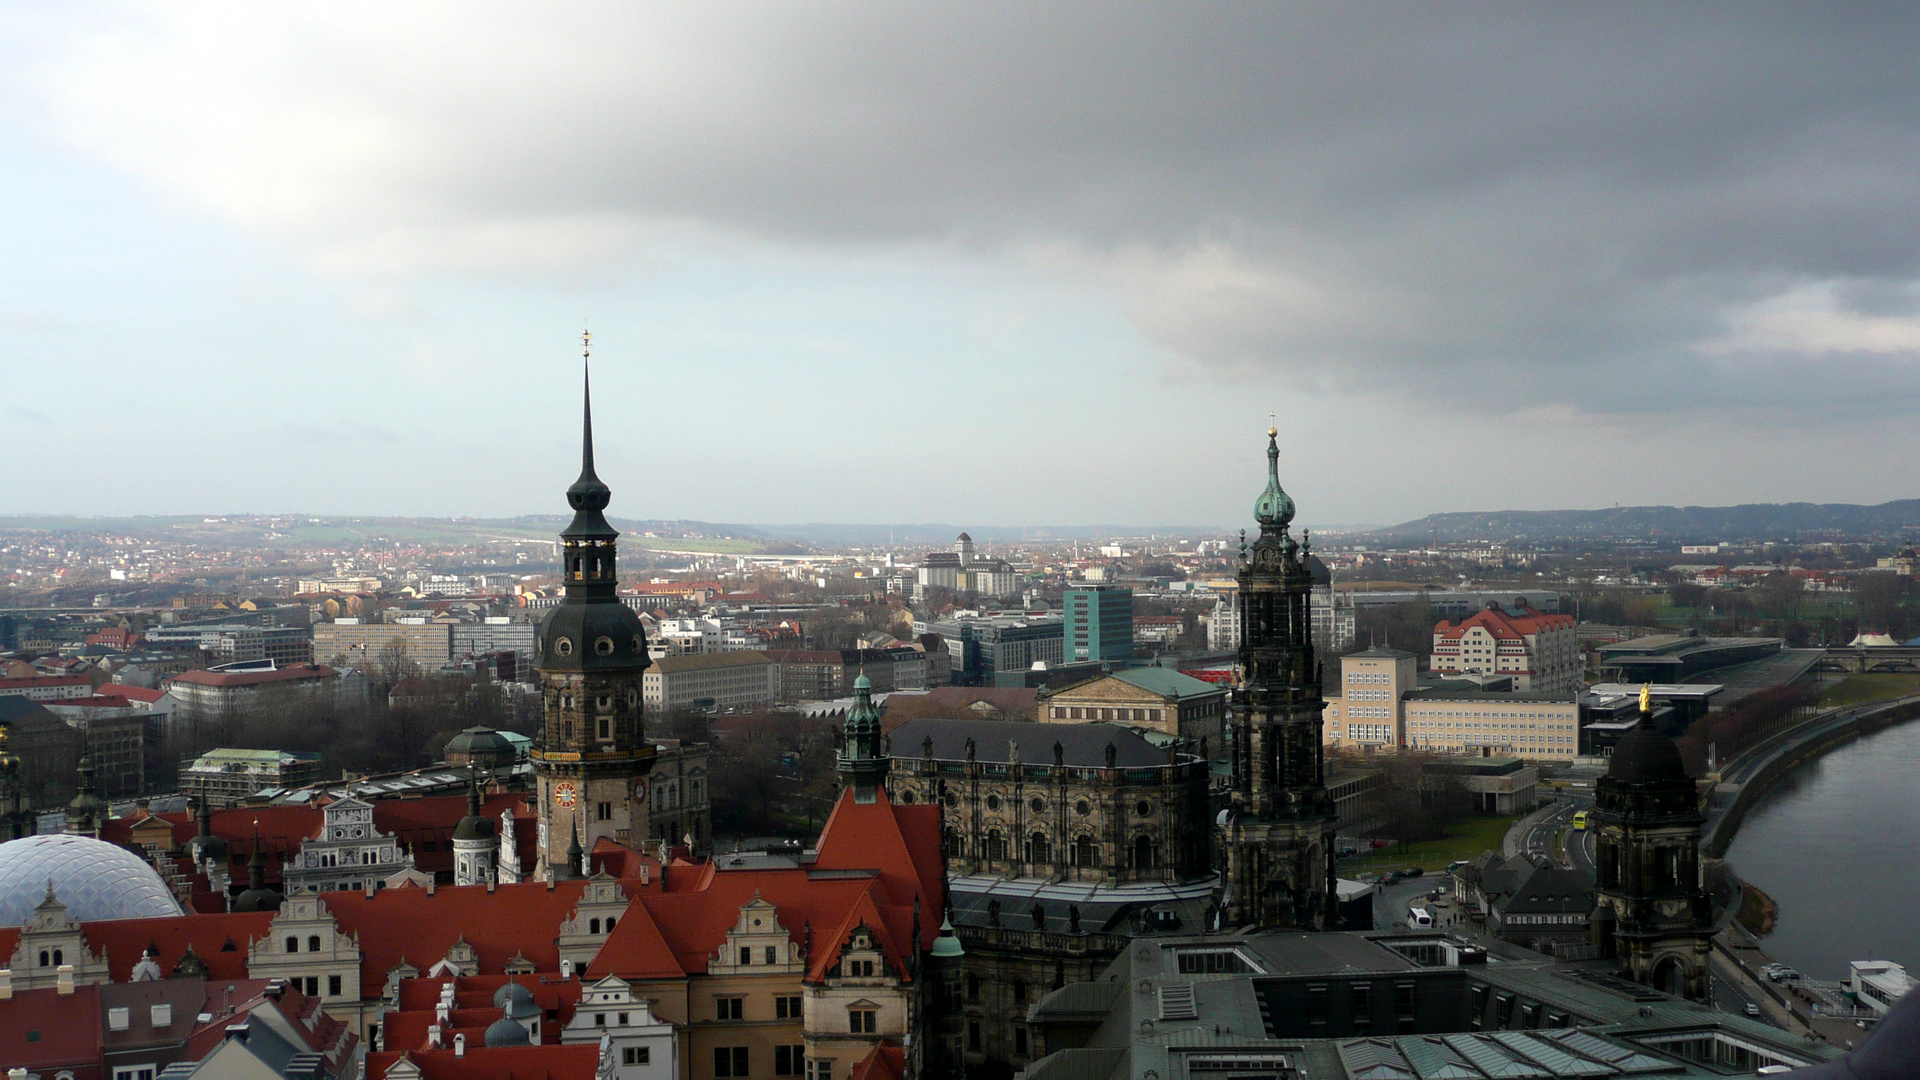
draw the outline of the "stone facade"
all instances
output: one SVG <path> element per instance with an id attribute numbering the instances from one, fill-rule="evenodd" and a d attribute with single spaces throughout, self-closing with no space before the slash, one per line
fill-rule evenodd
<path id="1" fill-rule="evenodd" d="M 297 857 L 289 860 L 282 869 L 287 888 L 320 891 L 385 887 L 398 875 L 423 885 L 426 877 L 415 872 L 413 856 L 402 851 L 397 840 L 373 827 L 373 806 L 356 798 L 336 799 L 322 809 L 324 823 L 319 835 L 301 841 Z"/>
<path id="2" fill-rule="evenodd" d="M 1338 916 L 1332 853 L 1338 811 L 1325 785 L 1321 680 L 1311 640 L 1309 547 L 1288 534 L 1295 505 L 1279 484 L 1277 431 L 1269 430 L 1269 484 L 1254 506 L 1261 535 L 1247 551 L 1237 580 L 1243 630 L 1240 658 L 1242 682 L 1233 697 L 1233 764 L 1229 806 L 1221 818 L 1219 841 L 1226 886 L 1224 920 L 1237 925 L 1321 929 Z"/>

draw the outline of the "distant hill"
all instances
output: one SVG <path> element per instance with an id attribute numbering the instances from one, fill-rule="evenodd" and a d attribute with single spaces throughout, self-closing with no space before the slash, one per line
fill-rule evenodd
<path id="1" fill-rule="evenodd" d="M 1703 507 L 1643 506 L 1590 510 L 1464 512 L 1436 514 L 1366 534 L 1371 541 L 1405 541 L 1436 538 L 1443 541 L 1584 539 L 1651 540 L 1684 543 L 1708 543 L 1748 539 L 1875 538 L 1897 539 L 1920 532 L 1920 499 L 1905 499 L 1877 505 L 1793 503 Z"/>

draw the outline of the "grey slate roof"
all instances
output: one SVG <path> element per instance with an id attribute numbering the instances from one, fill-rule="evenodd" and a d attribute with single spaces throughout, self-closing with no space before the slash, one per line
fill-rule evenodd
<path id="1" fill-rule="evenodd" d="M 1122 768 L 1166 766 L 1167 755 L 1129 728 L 1101 723 L 1050 724 L 1031 722 L 958 719 L 912 719 L 891 733 L 892 757 L 897 760 L 922 760 L 925 738 L 933 738 L 933 757 L 938 760 L 965 761 L 967 739 L 974 739 L 976 761 L 1006 764 L 1010 759 L 1010 744 L 1017 742 L 1022 763 L 1030 765 L 1052 765 L 1055 742 L 1063 746 L 1065 764 L 1070 767 L 1105 767 L 1105 747 L 1110 743 L 1116 747 L 1116 766 Z"/>

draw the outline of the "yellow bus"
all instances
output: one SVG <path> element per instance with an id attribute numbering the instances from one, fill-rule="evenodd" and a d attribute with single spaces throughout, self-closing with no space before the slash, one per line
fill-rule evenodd
<path id="1" fill-rule="evenodd" d="M 1576 830 L 1584 830 L 1588 828 L 1588 812 L 1583 810 L 1576 813 L 1573 818 L 1572 823 L 1572 828 Z"/>

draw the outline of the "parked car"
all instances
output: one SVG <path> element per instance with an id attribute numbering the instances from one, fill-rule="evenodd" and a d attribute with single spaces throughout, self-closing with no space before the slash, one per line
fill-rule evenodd
<path id="1" fill-rule="evenodd" d="M 1447 865 L 1444 871 L 1450 874 L 1467 865 L 1467 860 L 1455 860 Z"/>
<path id="2" fill-rule="evenodd" d="M 1377 849 L 1388 847 L 1392 841 L 1384 839 L 1374 839 L 1370 841 L 1370 848 Z"/>
<path id="3" fill-rule="evenodd" d="M 1402 875 L 1396 871 L 1389 871 L 1381 880 L 1381 884 L 1390 886 L 1396 884 L 1402 879 Z"/>
<path id="4" fill-rule="evenodd" d="M 1751 1002 L 1746 1002 L 1743 1007 L 1744 1014 L 1749 1017 L 1756 1018 L 1761 1017 L 1761 1011 L 1758 1005 Z"/>
<path id="5" fill-rule="evenodd" d="M 1406 868 L 1402 873 L 1404 877 L 1410 878 L 1423 876 L 1424 869 L 1417 866 Z"/>

